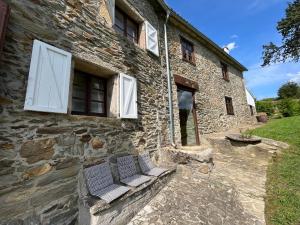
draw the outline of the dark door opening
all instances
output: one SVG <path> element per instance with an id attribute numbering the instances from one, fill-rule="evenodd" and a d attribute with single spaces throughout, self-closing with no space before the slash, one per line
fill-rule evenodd
<path id="1" fill-rule="evenodd" d="M 180 130 L 181 128 L 181 141 L 183 146 L 189 146 L 200 145 L 199 135 L 197 123 L 197 119 L 195 105 L 194 95 L 194 91 L 183 87 L 177 87 L 178 104 L 179 108 Z"/>

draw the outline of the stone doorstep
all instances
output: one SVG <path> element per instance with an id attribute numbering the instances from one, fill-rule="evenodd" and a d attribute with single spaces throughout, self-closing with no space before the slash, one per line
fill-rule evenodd
<path id="1" fill-rule="evenodd" d="M 174 168 L 168 168 L 168 171 L 165 172 L 158 177 L 154 177 L 148 182 L 139 186 L 136 188 L 132 188 L 129 192 L 118 199 L 117 199 L 109 204 L 107 203 L 103 200 L 102 199 L 98 200 L 98 199 L 95 201 L 96 198 L 91 196 L 87 199 L 85 200 L 90 208 L 89 210 L 92 215 L 98 214 L 115 206 L 129 198 L 135 198 L 137 197 L 142 193 L 152 189 L 150 188 L 159 182 L 159 181 L 164 179 L 165 177 L 170 176 L 174 173 L 176 172 L 176 167 L 172 167 Z"/>

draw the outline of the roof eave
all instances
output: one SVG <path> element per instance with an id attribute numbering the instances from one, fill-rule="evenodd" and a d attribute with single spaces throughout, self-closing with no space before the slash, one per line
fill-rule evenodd
<path id="1" fill-rule="evenodd" d="M 219 46 L 210 39 L 205 35 L 197 29 L 191 24 L 184 19 L 173 10 L 162 0 L 157 0 L 162 7 L 166 12 L 170 11 L 170 16 L 174 18 L 176 20 L 181 23 L 188 28 L 203 40 L 204 40 L 205 43 L 207 43 L 209 48 L 211 49 L 218 55 L 225 60 L 230 63 L 242 72 L 247 71 L 249 70 L 234 58 L 227 53 Z"/>

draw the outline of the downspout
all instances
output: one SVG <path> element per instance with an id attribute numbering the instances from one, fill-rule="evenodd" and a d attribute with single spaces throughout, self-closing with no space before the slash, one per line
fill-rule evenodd
<path id="1" fill-rule="evenodd" d="M 172 88 L 172 84 L 171 77 L 169 59 L 168 45 L 167 30 L 167 24 L 169 19 L 170 13 L 170 12 L 168 9 L 166 20 L 164 26 L 164 36 L 165 48 L 166 66 L 167 72 L 168 90 L 168 95 L 169 113 L 169 120 L 170 138 L 171 146 L 176 147 L 176 145 L 174 141 L 174 126 L 173 107 Z"/>

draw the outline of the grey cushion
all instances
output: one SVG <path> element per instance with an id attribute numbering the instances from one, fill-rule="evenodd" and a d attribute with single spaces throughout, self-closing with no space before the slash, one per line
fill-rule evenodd
<path id="1" fill-rule="evenodd" d="M 145 174 L 150 176 L 154 176 L 158 177 L 159 176 L 168 170 L 164 168 L 155 167 L 155 168 L 150 169 L 149 171 L 145 172 Z"/>
<path id="2" fill-rule="evenodd" d="M 109 203 L 118 198 L 130 190 L 130 188 L 125 186 L 114 184 L 111 185 L 101 190 L 97 193 L 97 197 L 98 197 L 104 200 L 108 203 Z"/>
<path id="3" fill-rule="evenodd" d="M 143 153 L 138 156 L 138 161 L 141 169 L 143 173 L 144 173 L 154 168 L 155 167 L 151 160 L 151 159 L 148 153 Z"/>
<path id="4" fill-rule="evenodd" d="M 91 195 L 98 197 L 104 200 L 109 203 L 119 197 L 125 193 L 129 190 L 129 189 L 130 188 L 119 185 L 113 183 L 113 179 L 112 175 L 111 170 L 108 163 L 107 162 L 102 164 L 90 167 L 84 170 L 84 172 L 87 183 L 88 188 Z"/>
<path id="5" fill-rule="evenodd" d="M 137 174 L 137 172 L 134 161 L 133 156 L 129 155 L 131 156 L 126 156 L 117 158 L 117 164 L 120 177 L 120 180 L 124 179 L 128 177 L 130 177 L 136 174 Z"/>
<path id="6" fill-rule="evenodd" d="M 137 174 L 132 176 L 121 180 L 121 182 L 127 185 L 134 187 L 136 187 L 142 184 L 151 180 L 152 179 L 148 176 L 146 176 Z"/>
<path id="7" fill-rule="evenodd" d="M 139 164 L 143 173 L 147 175 L 154 176 L 158 177 L 159 176 L 166 171 L 167 171 L 167 169 L 156 167 L 154 165 L 150 157 L 149 153 L 143 153 L 145 154 L 140 154 L 138 157 Z"/>
<path id="8" fill-rule="evenodd" d="M 151 178 L 147 176 L 137 174 L 137 172 L 134 161 L 133 156 L 124 156 L 126 157 L 121 157 L 117 158 L 117 163 L 118 169 L 120 176 L 120 180 L 121 182 L 130 186 L 136 187 L 150 180 L 151 180 Z"/>

